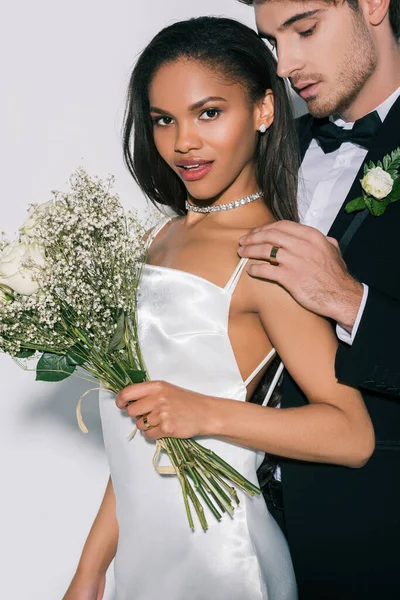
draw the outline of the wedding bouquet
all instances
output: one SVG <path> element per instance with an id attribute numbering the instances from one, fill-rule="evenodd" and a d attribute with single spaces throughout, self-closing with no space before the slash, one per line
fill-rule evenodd
<path id="1" fill-rule="evenodd" d="M 72 375 L 98 382 L 116 394 L 129 385 L 149 380 L 139 345 L 137 315 L 137 291 L 145 258 L 145 228 L 135 212 L 125 213 L 116 194 L 112 193 L 113 177 L 104 180 L 90 177 L 82 168 L 72 175 L 69 193 L 52 192 L 52 199 L 44 204 L 30 206 L 27 220 L 21 228 L 17 239 L 11 243 L 3 236 L 0 242 L 0 350 L 10 355 L 25 369 L 27 359 L 36 359 L 36 380 L 58 382 Z M 191 439 L 163 438 L 157 442 L 157 457 L 162 450 L 169 455 L 173 472 L 178 476 L 190 527 L 194 528 L 190 501 L 205 532 L 208 526 L 201 499 L 219 520 L 225 511 L 233 517 L 234 503 L 239 503 L 235 486 L 253 496 L 261 491 L 214 453 Z M 81 429 L 87 432 L 82 420 L 78 402 L 77 413 Z"/>

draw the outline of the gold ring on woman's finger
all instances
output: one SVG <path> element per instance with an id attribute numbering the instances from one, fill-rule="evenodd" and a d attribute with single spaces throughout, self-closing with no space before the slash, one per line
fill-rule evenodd
<path id="1" fill-rule="evenodd" d="M 277 255 L 280 248 L 279 246 L 273 246 L 270 253 L 269 261 L 271 265 L 275 266 L 279 266 L 279 262 L 277 260 Z"/>
<path id="2" fill-rule="evenodd" d="M 143 418 L 143 420 L 146 430 L 148 430 L 154 427 L 148 420 L 147 415 L 144 415 Z"/>

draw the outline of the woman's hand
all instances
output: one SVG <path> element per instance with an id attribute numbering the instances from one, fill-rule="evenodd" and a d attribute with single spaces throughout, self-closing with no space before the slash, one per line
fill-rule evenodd
<path id="1" fill-rule="evenodd" d="M 76 573 L 63 599 L 64 600 L 103 600 L 106 578 L 105 574 L 93 578 Z"/>
<path id="2" fill-rule="evenodd" d="M 215 399 L 211 397 L 196 393 L 162 381 L 152 381 L 128 386 L 117 395 L 116 404 L 122 410 L 126 410 L 131 417 L 137 419 L 136 425 L 147 439 L 156 439 L 164 437 L 187 438 L 202 435 L 212 434 L 212 422 L 215 415 L 213 408 Z"/>

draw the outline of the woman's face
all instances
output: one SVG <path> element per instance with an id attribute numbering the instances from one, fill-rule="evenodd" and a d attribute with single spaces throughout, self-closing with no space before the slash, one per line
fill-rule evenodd
<path id="1" fill-rule="evenodd" d="M 259 134 L 257 130 L 261 123 L 271 124 L 273 117 L 273 105 L 272 96 L 253 107 L 243 86 L 225 80 L 223 75 L 195 60 L 181 59 L 160 67 L 151 83 L 149 95 L 151 117 L 154 124 L 154 140 L 158 151 L 163 159 L 183 181 L 190 197 L 200 200 L 214 199 L 233 185 L 239 194 L 249 189 L 253 190 L 255 182 L 254 168 L 256 147 Z M 265 116 L 265 102 L 270 105 L 270 122 Z"/>

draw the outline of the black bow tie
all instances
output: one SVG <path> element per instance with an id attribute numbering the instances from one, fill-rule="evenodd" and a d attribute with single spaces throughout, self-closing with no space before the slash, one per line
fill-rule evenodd
<path id="1" fill-rule="evenodd" d="M 312 127 L 313 136 L 319 143 L 325 153 L 330 153 L 338 149 L 342 143 L 351 142 L 370 150 L 371 142 L 382 123 L 378 113 L 375 111 L 368 114 L 362 118 L 356 121 L 352 129 L 343 129 L 327 119 L 315 120 Z"/>

